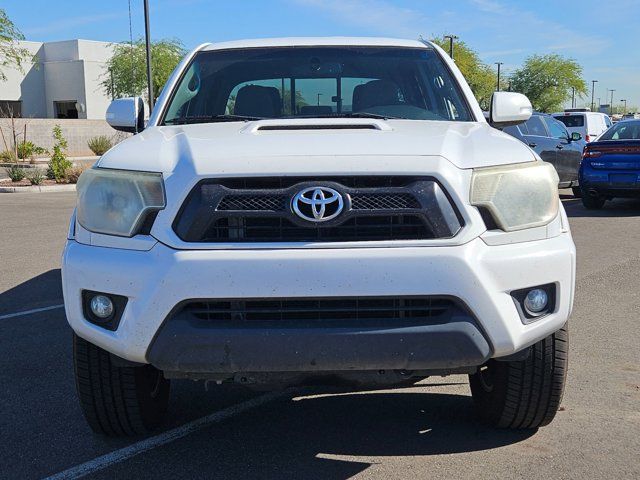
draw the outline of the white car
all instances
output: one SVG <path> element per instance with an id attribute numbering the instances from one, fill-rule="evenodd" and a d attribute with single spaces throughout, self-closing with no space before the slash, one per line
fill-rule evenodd
<path id="1" fill-rule="evenodd" d="M 570 134 L 576 132 L 580 134 L 587 143 L 594 141 L 613 124 L 609 116 L 600 112 L 592 112 L 585 110 L 570 109 L 563 112 L 553 113 L 554 117 L 565 125 Z"/>
<path id="2" fill-rule="evenodd" d="M 290 385 L 347 382 L 361 387 L 409 385 L 431 375 L 468 374 L 479 416 L 496 427 L 535 428 L 550 423 L 560 405 L 567 365 L 567 322 L 574 298 L 575 252 L 567 218 L 557 195 L 558 174 L 526 145 L 494 128 L 527 121 L 532 104 L 521 94 L 504 92 L 493 94 L 489 125 L 458 68 L 441 49 L 429 42 L 365 38 L 288 38 L 204 44 L 189 54 L 172 74 L 144 130 L 112 148 L 79 180 L 77 209 L 71 221 L 62 267 L 66 315 L 74 333 L 74 357 L 79 399 L 90 427 L 108 435 L 142 434 L 160 423 L 167 409 L 170 379 L 184 378 L 274 388 Z M 106 115 L 111 126 L 134 133 L 142 129 L 142 100 L 116 99 Z"/>

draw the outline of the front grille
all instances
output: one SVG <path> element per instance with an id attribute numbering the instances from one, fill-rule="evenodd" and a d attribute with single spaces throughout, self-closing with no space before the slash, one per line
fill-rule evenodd
<path id="1" fill-rule="evenodd" d="M 230 195 L 224 197 L 220 202 L 217 208 L 218 211 L 231 211 L 235 210 L 240 211 L 279 211 L 285 208 L 287 201 L 286 197 L 279 195 L 262 195 L 250 196 Z"/>
<path id="2" fill-rule="evenodd" d="M 392 240 L 417 240 L 453 237 L 462 227 L 460 216 L 439 183 L 428 177 L 391 177 L 347 177 L 314 179 L 291 177 L 205 180 L 196 185 L 186 200 L 173 224 L 174 230 L 183 241 L 207 243 L 321 242 L 379 241 Z M 315 186 L 325 187 L 339 192 L 344 202 L 343 212 L 326 222 L 307 221 L 295 213 L 292 204 L 297 193 Z M 304 215 L 311 216 L 307 205 Z"/>
<path id="3" fill-rule="evenodd" d="M 281 328 L 328 327 L 347 327 L 360 326 L 365 327 L 388 326 L 395 327 L 444 323 L 451 318 L 451 310 L 461 308 L 454 299 L 446 297 L 419 296 L 421 297 L 358 297 L 246 299 L 230 299 L 187 302 L 179 311 L 190 315 L 199 320 L 207 322 L 206 326 L 216 328 L 263 328 L 276 326 Z"/>

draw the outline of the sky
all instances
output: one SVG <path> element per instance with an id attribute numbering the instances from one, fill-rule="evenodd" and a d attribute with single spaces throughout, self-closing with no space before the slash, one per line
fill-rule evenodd
<path id="1" fill-rule="evenodd" d="M 591 104 L 591 80 L 596 80 L 595 102 L 609 103 L 611 93 L 607 90 L 614 89 L 614 105 L 620 105 L 620 99 L 627 99 L 628 105 L 640 106 L 640 0 L 618 0 L 611 2 L 588 0 L 539 0 L 535 1 L 479 0 L 215 0 L 150 0 L 151 38 L 177 38 L 189 49 L 202 43 L 247 38 L 294 36 L 380 36 L 406 38 L 428 38 L 453 33 L 477 51 L 485 63 L 503 62 L 502 71 L 507 74 L 520 66 L 526 57 L 533 54 L 557 53 L 577 60 L 583 67 L 583 77 L 589 85 L 589 94 L 577 104 Z M 129 0 L 3 0 L 0 5 L 29 41 L 52 41 L 78 38 L 113 42 L 129 40 Z M 130 0 L 134 39 L 144 35 L 143 0 Z"/>

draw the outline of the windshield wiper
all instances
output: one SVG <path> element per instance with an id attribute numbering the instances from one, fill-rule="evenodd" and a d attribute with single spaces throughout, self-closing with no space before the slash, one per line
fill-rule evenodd
<path id="1" fill-rule="evenodd" d="M 249 121 L 261 120 L 265 117 L 261 117 L 227 114 L 221 114 L 217 115 L 200 115 L 179 117 L 165 121 L 165 124 L 176 125 L 188 124 L 203 123 L 226 122 Z"/>

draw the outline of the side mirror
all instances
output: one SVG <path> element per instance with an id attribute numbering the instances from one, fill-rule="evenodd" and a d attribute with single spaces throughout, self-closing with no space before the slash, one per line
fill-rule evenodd
<path id="1" fill-rule="evenodd" d="M 512 92 L 495 92 L 492 97 L 491 101 L 491 105 L 489 113 L 489 123 L 496 128 L 503 128 L 509 126 L 517 125 L 526 122 L 531 116 L 533 112 L 533 108 L 528 98 L 523 94 Z"/>
<path id="2" fill-rule="evenodd" d="M 116 130 L 134 133 L 140 133 L 144 128 L 144 104 L 142 98 L 138 97 L 130 97 L 113 100 L 109 106 L 106 113 L 106 120 L 109 125 Z"/>
<path id="3" fill-rule="evenodd" d="M 582 139 L 582 135 L 578 132 L 572 132 L 570 137 L 571 141 L 578 141 Z"/>

